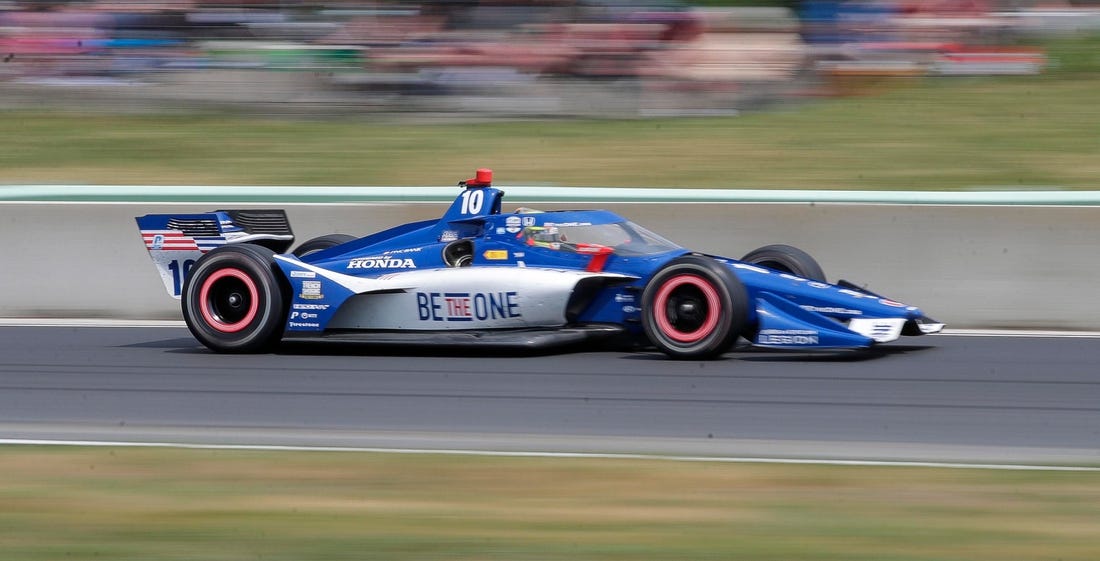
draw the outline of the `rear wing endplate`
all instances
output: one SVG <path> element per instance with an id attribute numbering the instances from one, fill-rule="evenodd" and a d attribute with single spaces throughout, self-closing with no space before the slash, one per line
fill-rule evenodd
<path id="1" fill-rule="evenodd" d="M 278 253 L 285 253 L 293 243 L 294 237 L 284 210 L 220 210 L 206 213 L 190 214 L 150 214 L 136 218 L 143 242 L 160 275 L 169 294 L 175 298 L 180 297 L 186 276 L 196 261 L 204 254 L 224 245 L 238 243 L 255 243 L 269 248 Z"/>

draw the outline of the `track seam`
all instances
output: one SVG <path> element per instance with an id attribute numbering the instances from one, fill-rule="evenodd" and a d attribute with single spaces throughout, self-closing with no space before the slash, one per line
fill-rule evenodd
<path id="1" fill-rule="evenodd" d="M 821 459 L 749 457 L 721 457 L 610 453 L 441 449 L 267 445 L 211 444 L 169 442 L 139 442 L 71 440 L 17 439 L 0 439 L 0 445 L 23 446 L 120 447 L 185 449 L 192 450 L 228 450 L 253 451 L 368 453 L 529 458 L 590 459 L 691 462 L 700 463 L 755 464 L 816 465 L 827 466 L 936 468 L 947 469 L 971 469 L 1016 471 L 1100 472 L 1100 467 L 1090 466 L 1071 466 L 910 461 Z"/>

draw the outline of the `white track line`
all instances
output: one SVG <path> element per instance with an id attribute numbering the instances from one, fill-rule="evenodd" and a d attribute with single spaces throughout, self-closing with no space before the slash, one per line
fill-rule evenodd
<path id="1" fill-rule="evenodd" d="M 1094 331 L 1029 330 L 993 329 L 946 329 L 940 334 L 948 336 L 973 337 L 1019 337 L 1042 338 L 1100 338 L 1100 332 Z"/>
<path id="2" fill-rule="evenodd" d="M 90 318 L 0 318 L 0 327 L 64 327 L 115 328 L 156 328 L 160 327 L 181 328 L 186 327 L 183 320 L 148 320 L 126 319 Z"/>
<path id="3" fill-rule="evenodd" d="M 155 320 L 92 318 L 0 318 L 0 327 L 93 327 L 116 328 L 154 328 L 158 327 L 183 328 L 186 324 L 181 320 Z M 1024 330 L 998 329 L 945 329 L 939 336 L 982 337 L 1019 337 L 1042 338 L 1100 338 L 1100 331 Z"/>
<path id="4" fill-rule="evenodd" d="M 332 452 L 480 456 L 491 457 L 638 460 L 657 461 L 724 463 L 812 465 L 882 467 L 908 467 L 1026 471 L 1099 472 L 1100 467 L 1086 466 L 1070 466 L 904 461 L 737 457 L 684 456 L 643 454 L 477 450 L 392 448 L 308 446 L 207 444 L 162 442 L 128 442 L 64 440 L 18 439 L 0 439 L 0 445 L 169 448 L 180 449 L 266 451 Z"/>

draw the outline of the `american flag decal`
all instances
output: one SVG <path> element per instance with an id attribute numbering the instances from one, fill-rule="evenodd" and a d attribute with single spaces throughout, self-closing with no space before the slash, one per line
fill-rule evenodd
<path id="1" fill-rule="evenodd" d="M 203 236 L 195 237 L 189 236 L 178 230 L 141 230 L 142 237 L 146 247 L 149 250 L 176 251 L 197 251 L 207 252 L 226 243 L 224 236 Z"/>

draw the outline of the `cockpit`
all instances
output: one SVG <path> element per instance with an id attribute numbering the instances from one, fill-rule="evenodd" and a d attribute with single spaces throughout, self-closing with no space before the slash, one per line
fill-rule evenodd
<path id="1" fill-rule="evenodd" d="M 593 248 L 604 247 L 610 248 L 616 256 L 640 256 L 657 254 L 679 249 L 679 246 L 629 221 L 599 224 L 583 222 L 571 222 L 565 223 L 545 222 L 540 225 L 524 226 L 517 236 L 528 246 L 568 252 L 590 253 Z"/>

